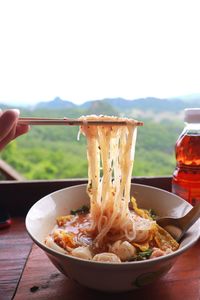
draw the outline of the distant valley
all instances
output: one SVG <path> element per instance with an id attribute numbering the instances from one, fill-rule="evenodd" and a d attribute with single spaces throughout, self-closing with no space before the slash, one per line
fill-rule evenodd
<path id="1" fill-rule="evenodd" d="M 89 114 L 102 114 L 131 117 L 144 121 L 144 126 L 137 129 L 138 133 L 133 176 L 156 176 L 171 175 L 175 167 L 175 161 L 174 146 L 177 139 L 183 128 L 183 113 L 185 108 L 192 107 L 200 107 L 200 97 L 196 98 L 188 99 L 160 99 L 152 97 L 132 100 L 132 101 L 121 98 L 88 101 L 80 105 L 76 105 L 70 101 L 64 100 L 58 97 L 49 102 L 41 102 L 34 106 L 21 107 L 21 116 L 28 117 L 69 117 L 74 118 Z M 86 146 L 84 136 L 77 142 L 77 136 L 78 128 L 66 126 L 32 126 L 29 133 L 17 139 L 6 148 L 0 155 L 6 161 L 10 164 L 27 179 L 52 179 L 80 177 L 87 177 L 87 163 Z M 6 105 L 0 105 L 2 109 L 10 107 Z"/>

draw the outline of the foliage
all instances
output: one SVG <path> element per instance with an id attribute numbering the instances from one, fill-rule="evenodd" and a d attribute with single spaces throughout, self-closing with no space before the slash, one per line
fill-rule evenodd
<path id="1" fill-rule="evenodd" d="M 86 145 L 85 137 L 81 136 L 80 141 L 77 141 L 78 127 L 52 126 L 33 126 L 28 134 L 20 137 L 8 145 L 5 150 L 1 153 L 1 157 L 12 166 L 27 179 L 46 179 L 75 178 L 87 177 L 87 168 Z M 144 118 L 145 126 L 138 128 L 138 132 L 135 159 L 133 176 L 150 176 L 171 175 L 175 166 L 174 149 L 174 145 L 183 125 L 175 121 L 163 121 L 159 123 Z M 46 110 L 38 109 L 33 111 L 27 110 L 22 111 L 22 116 L 33 116 L 64 117 L 66 111 L 60 110 Z M 67 117 L 77 117 L 87 112 L 80 109 L 67 109 Z M 99 107 L 94 108 L 99 110 Z"/>

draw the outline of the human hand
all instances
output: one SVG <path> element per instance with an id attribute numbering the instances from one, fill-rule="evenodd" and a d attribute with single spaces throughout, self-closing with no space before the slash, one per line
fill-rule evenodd
<path id="1" fill-rule="evenodd" d="M 0 108 L 0 150 L 2 150 L 10 141 L 23 134 L 29 131 L 29 126 L 27 125 L 18 125 L 17 122 L 18 118 L 20 113 L 19 110 L 13 109 L 7 110 L 3 112 Z"/>

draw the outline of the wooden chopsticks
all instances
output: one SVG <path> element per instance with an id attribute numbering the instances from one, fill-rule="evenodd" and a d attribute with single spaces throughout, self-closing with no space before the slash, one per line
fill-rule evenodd
<path id="1" fill-rule="evenodd" d="M 128 121 L 123 121 L 119 120 L 119 122 L 117 119 L 112 121 L 108 120 L 84 120 L 68 118 L 19 118 L 18 120 L 18 124 L 23 125 L 64 125 L 71 126 L 90 125 L 126 125 L 129 123 L 131 123 L 136 126 L 143 126 L 143 122 L 138 121 L 129 119 Z"/>

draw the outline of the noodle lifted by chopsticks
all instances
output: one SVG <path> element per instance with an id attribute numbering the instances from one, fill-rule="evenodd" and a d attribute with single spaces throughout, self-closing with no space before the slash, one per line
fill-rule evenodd
<path id="1" fill-rule="evenodd" d="M 97 116 L 93 115 L 80 118 L 84 120 L 84 124 L 79 130 L 86 136 L 87 140 L 88 174 L 88 192 L 90 199 L 90 210 L 92 222 L 92 226 L 91 230 L 96 234 L 95 243 L 98 248 L 105 242 L 123 240 L 133 241 L 136 235 L 134 219 L 129 210 L 130 195 L 131 179 L 134 157 L 137 131 L 137 127 L 132 120 L 122 118 L 103 116 Z M 109 125 L 91 126 L 87 126 L 87 120 L 96 120 L 101 118 L 104 120 L 112 120 L 127 121 L 127 126 L 114 126 Z"/>

